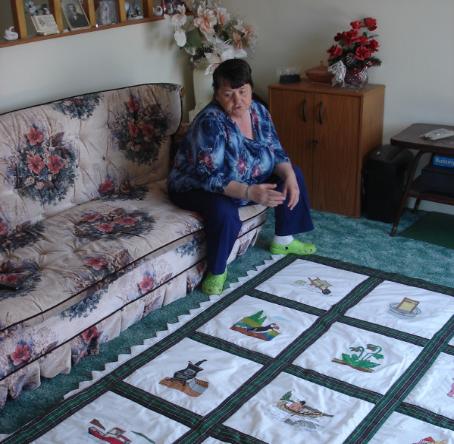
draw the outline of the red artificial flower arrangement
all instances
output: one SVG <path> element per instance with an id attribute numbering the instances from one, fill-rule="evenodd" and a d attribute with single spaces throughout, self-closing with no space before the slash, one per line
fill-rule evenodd
<path id="1" fill-rule="evenodd" d="M 328 61 L 329 65 L 342 61 L 348 70 L 350 69 L 361 70 L 369 67 L 381 65 L 381 60 L 374 56 L 379 47 L 379 43 L 376 38 L 377 34 L 370 34 L 366 31 L 374 31 L 378 28 L 376 18 L 368 17 L 361 20 L 357 20 L 350 23 L 351 29 L 343 32 L 337 33 L 334 39 L 336 43 L 327 50 L 329 57 Z"/>

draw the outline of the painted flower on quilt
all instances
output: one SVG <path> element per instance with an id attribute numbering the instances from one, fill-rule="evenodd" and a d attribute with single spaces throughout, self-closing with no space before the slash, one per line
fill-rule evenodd
<path id="1" fill-rule="evenodd" d="M 76 156 L 72 144 L 64 138 L 63 132 L 47 136 L 44 131 L 37 125 L 32 125 L 23 137 L 23 142 L 19 147 L 16 154 L 9 159 L 8 176 L 14 181 L 14 185 L 20 195 L 39 201 L 44 205 L 58 202 L 65 197 L 69 188 L 74 184 L 76 163 Z"/>
<path id="2" fill-rule="evenodd" d="M 134 236 L 149 232 L 153 228 L 155 221 L 151 215 L 141 211 L 127 211 L 121 208 L 117 208 L 107 213 L 91 212 L 83 214 L 80 220 L 75 224 L 74 231 L 76 236 L 80 238 L 86 238 L 92 240 L 102 238 L 115 238 L 125 236 Z"/>
<path id="3" fill-rule="evenodd" d="M 148 187 L 144 185 L 133 185 L 127 178 L 118 184 L 111 176 L 107 176 L 105 180 L 100 184 L 98 188 L 98 192 L 100 196 L 103 200 L 113 200 L 117 199 L 124 200 L 132 200 L 130 199 L 142 200 L 148 190 Z"/>
<path id="4" fill-rule="evenodd" d="M 336 363 L 349 366 L 356 370 L 369 373 L 374 372 L 374 368 L 380 366 L 381 364 L 377 362 L 373 362 L 372 359 L 377 360 L 384 360 L 384 355 L 382 354 L 383 348 L 380 346 L 372 344 L 367 344 L 365 348 L 364 346 L 348 347 L 353 354 L 341 353 L 342 359 L 334 358 L 331 361 Z"/>
<path id="5" fill-rule="evenodd" d="M 40 222 L 33 224 L 27 222 L 18 225 L 13 229 L 10 230 L 8 224 L 0 218 L 0 252 L 10 252 L 16 249 L 33 243 L 42 238 L 42 234 L 44 230 L 44 225 Z"/>
<path id="6" fill-rule="evenodd" d="M 30 360 L 32 351 L 31 346 L 21 339 L 18 343 L 14 352 L 10 354 L 10 358 L 12 363 L 16 368 L 26 363 Z"/>
<path id="7" fill-rule="evenodd" d="M 53 105 L 54 109 L 55 109 L 72 118 L 76 118 L 80 120 L 86 120 L 91 117 L 94 111 L 98 105 L 100 100 L 100 94 L 85 94 L 87 95 L 78 96 L 62 100 L 57 102 Z"/>
<path id="8" fill-rule="evenodd" d="M 0 263 L 0 298 L 16 297 L 25 293 L 32 291 L 40 280 L 41 276 L 38 265 L 35 261 L 29 260 L 25 260 L 21 261 L 6 261 Z"/>
<path id="9" fill-rule="evenodd" d="M 114 115 L 109 127 L 118 144 L 118 148 L 125 153 L 127 159 L 140 164 L 150 164 L 158 158 L 159 150 L 161 144 L 165 138 L 168 127 L 168 118 L 164 113 L 159 104 L 150 104 L 146 105 L 140 102 L 138 97 L 131 95 L 128 102 L 124 103 L 124 109 Z"/>

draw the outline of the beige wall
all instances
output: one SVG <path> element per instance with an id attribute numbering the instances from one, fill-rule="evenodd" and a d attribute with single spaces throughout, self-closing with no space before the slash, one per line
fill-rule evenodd
<path id="1" fill-rule="evenodd" d="M 0 48 L 0 113 L 3 112 L 76 94 L 149 82 L 172 82 L 182 84 L 188 92 L 186 99 L 192 106 L 192 77 L 186 58 L 173 43 L 171 30 L 166 22 L 154 22 L 135 25 L 41 41 L 32 43 Z"/>

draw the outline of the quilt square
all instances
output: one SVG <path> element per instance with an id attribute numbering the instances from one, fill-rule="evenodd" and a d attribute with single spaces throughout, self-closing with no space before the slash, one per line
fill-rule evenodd
<path id="1" fill-rule="evenodd" d="M 405 402 L 419 406 L 449 418 L 454 418 L 454 358 L 453 356 L 442 353 L 435 361 L 431 367 L 406 398 Z"/>
<path id="2" fill-rule="evenodd" d="M 198 331 L 227 340 L 239 346 L 274 357 L 276 356 L 305 330 L 310 327 L 318 317 L 246 295 L 242 297 L 201 327 Z"/>
<path id="3" fill-rule="evenodd" d="M 395 412 L 388 419 L 368 443 L 371 444 L 393 444 L 397 443 L 420 444 L 451 444 L 454 437 L 454 432 L 419 420 L 399 413 Z"/>
<path id="4" fill-rule="evenodd" d="M 299 366 L 318 372 L 366 389 L 379 393 L 384 394 L 403 373 L 415 359 L 422 349 L 421 347 L 392 338 L 336 322 L 330 329 L 300 355 L 293 363 Z"/>
<path id="5" fill-rule="evenodd" d="M 373 408 L 373 404 L 337 392 L 291 375 L 282 373 L 248 401 L 233 415 L 224 424 L 235 429 L 271 444 L 294 443 L 342 443 L 369 412 Z"/>
<path id="6" fill-rule="evenodd" d="M 372 291 L 356 305 L 347 311 L 345 315 L 364 320 L 430 339 L 450 318 L 454 313 L 454 297 L 434 292 L 421 288 L 410 286 L 389 281 L 384 281 Z"/>
<path id="7" fill-rule="evenodd" d="M 261 368 L 259 364 L 189 339 L 185 338 L 162 354 L 130 375 L 125 381 L 150 393 L 201 415 L 205 415 L 215 408 Z"/>
<path id="8" fill-rule="evenodd" d="M 111 392 L 107 392 L 66 419 L 34 442 L 38 444 L 83 444 L 99 442 L 118 443 L 135 443 L 141 442 L 170 443 L 179 438 L 189 430 L 186 426 L 146 408 L 128 399 Z"/>
<path id="9" fill-rule="evenodd" d="M 285 298 L 294 300 L 312 306 L 323 309 L 328 309 L 342 299 L 358 285 L 369 277 L 367 276 L 344 270 L 300 259 L 298 259 L 278 272 L 269 279 L 258 286 L 257 290 L 269 293 Z"/>

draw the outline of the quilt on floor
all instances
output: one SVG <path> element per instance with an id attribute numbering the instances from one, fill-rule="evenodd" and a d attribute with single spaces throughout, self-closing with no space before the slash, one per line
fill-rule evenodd
<path id="1" fill-rule="evenodd" d="M 168 336 L 84 390 L 69 398 L 48 414 L 31 422 L 6 439 L 4 443 L 34 442 L 39 443 L 205 443 L 343 443 L 454 443 L 454 289 L 317 256 L 302 258 L 287 256 L 224 297 Z"/>

